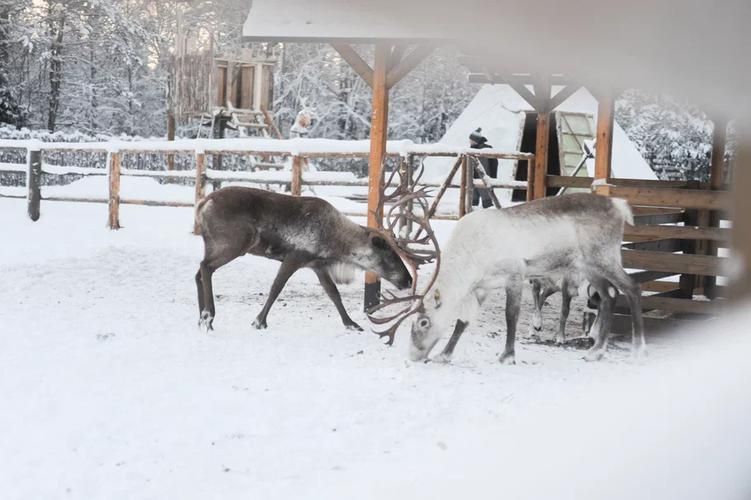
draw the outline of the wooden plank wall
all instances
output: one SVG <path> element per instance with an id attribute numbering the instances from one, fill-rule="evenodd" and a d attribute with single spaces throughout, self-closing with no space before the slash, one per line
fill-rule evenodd
<path id="1" fill-rule="evenodd" d="M 623 263 L 626 268 L 644 270 L 635 275 L 645 293 L 642 303 L 645 310 L 658 309 L 670 312 L 698 314 L 714 314 L 722 308 L 722 301 L 696 300 L 697 296 L 704 294 L 703 284 L 706 276 L 713 277 L 724 275 L 726 267 L 726 259 L 706 252 L 709 241 L 720 247 L 727 246 L 730 239 L 730 229 L 710 226 L 710 218 L 700 216 L 714 211 L 720 213 L 728 211 L 731 200 L 730 193 L 722 190 L 712 191 L 703 189 L 699 183 L 686 182 L 684 188 L 675 183 L 665 183 L 666 187 L 660 187 L 661 181 L 637 181 L 610 180 L 617 185 L 607 184 L 592 187 L 597 194 L 625 199 L 632 205 L 635 217 L 635 225 L 627 225 L 624 231 Z M 675 275 L 681 276 L 678 282 L 655 281 Z M 625 303 L 621 300 L 618 307 L 625 310 Z"/>

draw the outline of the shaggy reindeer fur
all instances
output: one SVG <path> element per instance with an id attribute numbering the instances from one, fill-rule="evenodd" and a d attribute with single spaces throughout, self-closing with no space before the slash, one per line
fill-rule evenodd
<path id="1" fill-rule="evenodd" d="M 379 233 L 354 223 L 324 200 L 312 197 L 295 197 L 245 187 L 228 187 L 212 193 L 202 200 L 196 208 L 196 219 L 199 224 L 204 243 L 205 254 L 195 278 L 197 287 L 200 319 L 199 324 L 211 330 L 215 312 L 212 284 L 212 275 L 217 269 L 245 253 L 280 261 L 281 265 L 262 310 L 252 324 L 257 328 L 266 328 L 268 312 L 289 278 L 300 268 L 307 267 L 314 271 L 326 293 L 334 303 L 345 326 L 352 329 L 362 330 L 349 316 L 343 306 L 335 282 L 351 282 L 355 268 L 375 272 L 401 289 L 411 287 L 412 278 L 398 254 Z"/>
<path id="2" fill-rule="evenodd" d="M 601 297 L 611 297 L 608 289 L 611 284 L 627 296 L 632 314 L 633 347 L 636 352 L 644 352 L 643 322 L 641 314 L 639 286 L 624 272 L 621 261 L 621 247 L 624 222 L 634 222 L 627 201 L 590 194 L 573 194 L 551 198 L 547 198 L 500 210 L 485 210 L 474 212 L 460 220 L 442 254 L 441 267 L 434 288 L 426 294 L 422 310 L 412 325 L 411 358 L 415 360 L 426 359 L 444 331 L 457 319 L 454 332 L 439 360 L 449 360 L 464 329 L 476 316 L 479 308 L 492 288 L 504 286 L 506 290 L 506 312 L 507 334 L 505 348 L 499 360 L 504 363 L 515 363 L 515 335 L 523 284 L 526 280 L 545 277 L 559 283 L 565 276 L 582 276 Z M 605 353 L 612 317 L 613 300 L 602 300 L 592 332 L 596 340 L 585 359 L 598 360 Z M 476 251 L 476 241 L 485 241 L 482 254 Z"/>

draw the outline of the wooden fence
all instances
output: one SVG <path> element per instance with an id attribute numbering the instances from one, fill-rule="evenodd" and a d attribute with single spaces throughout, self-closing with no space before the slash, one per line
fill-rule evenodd
<path id="1" fill-rule="evenodd" d="M 341 141 L 349 145 L 355 144 L 351 151 L 343 151 L 336 141 L 303 140 L 289 141 L 276 141 L 247 139 L 241 142 L 236 140 L 214 141 L 156 141 L 149 143 L 42 143 L 34 141 L 0 141 L 0 149 L 27 149 L 27 165 L 3 166 L 2 172 L 27 172 L 27 193 L 23 195 L 9 195 L 0 193 L 0 197 L 27 198 L 28 214 L 32 220 L 39 220 L 41 201 L 91 202 L 108 204 L 108 224 L 111 229 L 120 229 L 119 210 L 121 204 L 130 204 L 154 206 L 191 207 L 205 196 L 206 183 L 239 182 L 267 185 L 285 184 L 290 186 L 291 195 L 301 196 L 303 186 L 345 186 L 368 187 L 368 178 L 347 180 L 326 178 L 325 172 L 304 172 L 304 165 L 308 159 L 327 158 L 367 158 L 369 152 L 358 143 L 364 141 Z M 472 150 L 465 148 L 450 148 L 444 145 L 415 145 L 406 148 L 400 141 L 386 155 L 411 165 L 416 157 L 438 156 L 456 158 L 456 165 L 462 164 L 461 182 L 454 184 L 452 175 L 443 182 L 419 182 L 420 186 L 438 188 L 441 195 L 448 188 L 461 189 L 458 215 L 431 214 L 434 218 L 455 219 L 468 211 L 467 202 L 472 186 L 527 190 L 528 186 L 526 181 L 503 181 L 492 180 L 487 184 L 472 178 L 467 159 L 482 157 L 513 160 L 530 164 L 535 155 L 515 152 L 511 153 L 488 149 Z M 147 177 L 155 179 L 194 179 L 195 197 L 193 203 L 122 198 L 120 194 L 121 177 Z M 44 196 L 41 187 L 42 173 L 53 175 L 72 174 L 109 177 L 107 197 Z M 291 171 L 268 173 L 214 170 L 207 167 L 206 156 L 230 154 L 291 158 Z M 155 154 L 189 154 L 195 157 L 195 168 L 191 170 L 159 171 L 128 169 L 120 167 L 125 154 Z M 79 167 L 62 167 L 43 164 L 44 153 L 53 151 L 88 151 L 94 153 L 107 153 L 107 169 Z M 361 212 L 344 212 L 352 216 L 367 216 L 365 210 Z M 310 141 L 311 150 L 305 150 L 306 141 Z M 325 145 L 333 146 L 327 151 Z"/>
<path id="2" fill-rule="evenodd" d="M 680 188 L 673 182 L 664 187 L 652 181 L 640 187 L 628 182 L 624 185 L 618 180 L 611 180 L 612 184 L 594 185 L 593 190 L 598 194 L 626 199 L 634 211 L 635 224 L 626 226 L 624 237 L 623 263 L 625 268 L 641 270 L 632 275 L 641 285 L 646 294 L 642 300 L 643 308 L 686 314 L 717 314 L 724 304 L 721 298 L 724 294 L 723 287 L 717 285 L 715 277 L 727 275 L 727 258 L 718 255 L 719 248 L 728 246 L 731 229 L 719 227 L 718 222 L 730 207 L 730 192 L 707 190 L 701 183 L 688 181 Z M 619 307 L 624 310 L 626 302 L 620 301 Z"/>

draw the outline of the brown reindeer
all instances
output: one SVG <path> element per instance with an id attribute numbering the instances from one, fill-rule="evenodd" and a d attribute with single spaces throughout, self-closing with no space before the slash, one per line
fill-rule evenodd
<path id="1" fill-rule="evenodd" d="M 355 268 L 375 272 L 402 290 L 413 285 L 413 277 L 401 257 L 409 257 L 397 247 L 388 235 L 356 224 L 324 200 L 312 197 L 295 197 L 246 187 L 226 187 L 210 194 L 196 206 L 196 217 L 204 243 L 204 257 L 195 276 L 200 314 L 199 325 L 210 330 L 215 316 L 212 276 L 217 269 L 244 254 L 256 255 L 280 261 L 281 265 L 262 309 L 252 324 L 259 329 L 266 328 L 269 310 L 288 280 L 298 269 L 306 267 L 314 271 L 322 287 L 334 304 L 344 325 L 349 329 L 362 330 L 347 314 L 335 283 L 351 281 Z"/>

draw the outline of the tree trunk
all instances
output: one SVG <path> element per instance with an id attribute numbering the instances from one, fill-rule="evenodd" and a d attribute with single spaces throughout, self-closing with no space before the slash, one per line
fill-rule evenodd
<path id="1" fill-rule="evenodd" d="M 59 20 L 50 19 L 50 31 L 53 41 L 51 45 L 51 53 L 49 75 L 49 80 L 50 90 L 48 104 L 48 114 L 47 127 L 50 132 L 54 132 L 58 115 L 59 107 L 60 92 L 62 80 L 62 47 L 65 24 L 65 14 L 61 12 Z"/>

